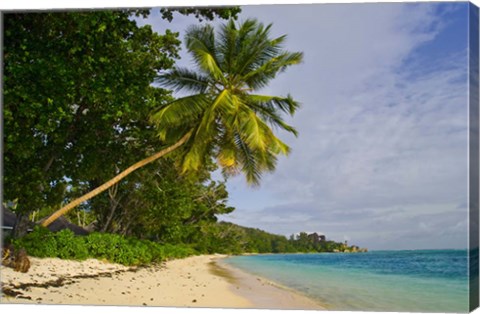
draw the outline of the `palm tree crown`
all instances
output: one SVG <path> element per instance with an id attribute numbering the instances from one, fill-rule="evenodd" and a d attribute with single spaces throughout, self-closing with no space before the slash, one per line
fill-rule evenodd
<path id="1" fill-rule="evenodd" d="M 182 171 L 196 170 L 201 166 L 206 156 L 213 155 L 225 173 L 233 173 L 244 172 L 249 183 L 258 185 L 262 172 L 274 170 L 278 154 L 288 154 L 290 149 L 287 145 L 274 135 L 271 127 L 280 128 L 297 136 L 296 130 L 282 120 L 282 114 L 293 115 L 300 105 L 289 96 L 281 97 L 255 94 L 290 65 L 302 62 L 303 54 L 299 52 L 288 52 L 281 47 L 287 36 L 270 39 L 269 34 L 272 25 L 265 26 L 252 18 L 237 26 L 233 20 L 222 26 L 219 32 L 215 33 L 212 26 L 192 26 L 187 31 L 185 39 L 187 49 L 192 55 L 198 71 L 182 68 L 177 68 L 159 77 L 159 83 L 176 91 L 188 92 L 189 96 L 180 98 L 161 107 L 152 114 L 152 121 L 156 123 L 160 138 L 176 140 L 186 134 L 191 134 L 185 148 L 181 161 Z"/>

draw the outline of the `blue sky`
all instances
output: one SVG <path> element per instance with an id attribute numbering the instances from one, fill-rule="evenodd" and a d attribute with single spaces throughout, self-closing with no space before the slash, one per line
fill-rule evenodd
<path id="1" fill-rule="evenodd" d="M 301 132 L 298 138 L 280 133 L 281 138 L 293 148 L 289 157 L 281 157 L 274 173 L 265 175 L 259 188 L 248 187 L 241 176 L 229 179 L 230 204 L 237 210 L 221 219 L 286 235 L 302 231 L 318 231 L 337 241 L 348 240 L 352 243 L 373 249 L 463 248 L 467 245 L 468 216 L 467 211 L 467 33 L 468 3 L 372 3 L 368 4 L 335 4 L 244 6 L 239 21 L 253 16 L 266 24 L 273 23 L 272 36 L 288 34 L 286 48 L 291 51 L 304 51 L 304 63 L 289 70 L 275 79 L 262 93 L 285 96 L 289 93 L 303 105 L 296 116 L 288 120 Z M 153 14 L 147 21 L 160 33 L 167 27 L 181 33 L 196 20 L 178 15 L 171 24 L 161 21 Z M 179 64 L 183 66 L 193 65 L 188 55 L 184 54 Z"/>

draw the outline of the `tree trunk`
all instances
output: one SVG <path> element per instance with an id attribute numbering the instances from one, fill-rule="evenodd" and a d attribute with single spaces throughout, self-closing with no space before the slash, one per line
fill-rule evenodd
<path id="1" fill-rule="evenodd" d="M 29 214 L 27 213 L 19 213 L 16 215 L 16 219 L 15 224 L 13 228 L 13 237 L 16 238 L 20 238 L 26 235 L 27 234 L 30 223 Z"/>
<path id="2" fill-rule="evenodd" d="M 112 221 L 117 208 L 122 198 L 121 196 L 120 199 L 116 200 L 116 197 L 118 186 L 117 184 L 116 187 L 112 192 L 112 189 L 109 190 L 110 202 L 110 212 L 104 225 L 101 230 L 101 232 L 107 232 L 109 226 L 111 222 Z"/>
<path id="3" fill-rule="evenodd" d="M 125 170 L 107 182 L 81 197 L 74 200 L 65 206 L 55 212 L 44 221 L 42 225 L 46 227 L 54 221 L 72 209 L 84 202 L 92 198 L 116 184 L 125 177 L 134 171 L 152 162 L 176 149 L 182 145 L 188 140 L 191 135 L 191 131 L 181 138 L 178 142 L 171 146 L 162 150 L 155 154 L 136 163 Z"/>

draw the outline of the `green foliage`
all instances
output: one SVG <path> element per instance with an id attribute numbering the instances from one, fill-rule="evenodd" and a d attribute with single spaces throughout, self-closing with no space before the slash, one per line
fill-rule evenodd
<path id="1" fill-rule="evenodd" d="M 63 204 L 96 187 L 133 163 L 159 149 L 164 143 L 159 142 L 148 119 L 152 109 L 172 100 L 170 91 L 156 87 L 152 84 L 159 73 L 172 67 L 180 49 L 178 34 L 166 29 L 163 34 L 154 32 L 150 25 L 138 26 L 132 16 L 148 17 L 150 10 L 96 10 L 95 11 L 59 12 L 8 13 L 4 15 L 4 27 L 3 118 L 5 135 L 4 142 L 4 199 L 9 200 L 18 199 L 17 213 L 40 213 L 42 218 L 56 210 Z M 209 19 L 235 17 L 241 9 L 233 7 L 200 9 L 187 8 L 177 10 L 182 14 L 192 14 Z M 96 209 L 85 203 L 80 210 L 91 213 Z M 166 9 L 170 14 L 177 9 Z"/>
<path id="2" fill-rule="evenodd" d="M 71 259 L 82 260 L 89 258 L 104 259 L 114 263 L 118 263 L 126 265 L 143 265 L 170 259 L 187 257 L 196 253 L 191 247 L 180 245 L 163 245 L 147 240 L 141 240 L 131 237 L 124 237 L 115 234 L 97 233 L 93 233 L 87 236 L 75 236 L 72 231 L 66 229 L 54 233 L 45 228 L 40 227 L 36 227 L 33 232 L 22 238 L 12 240 L 12 244 L 17 247 L 22 247 L 26 249 L 29 255 L 39 257 L 56 257 L 64 259 Z"/>
<path id="3" fill-rule="evenodd" d="M 290 240 L 283 236 L 272 234 L 258 229 L 242 227 L 228 222 L 212 222 L 204 221 L 196 225 L 198 227 L 195 238 L 177 244 L 161 243 L 148 240 L 141 240 L 135 237 L 127 237 L 116 234 L 94 232 L 86 236 L 75 236 L 72 231 L 66 229 L 54 233 L 45 228 L 37 226 L 34 231 L 22 238 L 10 240 L 13 245 L 25 248 L 29 255 L 39 257 L 55 257 L 67 259 L 83 260 L 87 258 L 95 258 L 125 265 L 146 265 L 172 259 L 182 258 L 197 254 L 211 254 L 215 253 L 228 254 L 257 253 L 289 253 L 302 252 L 306 253 L 323 252 L 341 252 L 351 250 L 345 244 L 333 241 L 315 241 L 305 233 L 301 233 L 295 237 L 291 235 Z"/>
<path id="4" fill-rule="evenodd" d="M 245 242 L 246 238 L 245 231 L 240 227 L 232 224 L 218 223 L 205 223 L 200 226 L 198 239 L 193 244 L 196 250 L 202 253 L 213 254 L 211 253 L 232 254 L 239 254 L 245 252 Z"/>
<path id="5" fill-rule="evenodd" d="M 163 158 L 127 177 L 110 191 L 91 200 L 91 206 L 95 209 L 97 225 L 102 232 L 116 233 L 160 242 L 177 244 L 184 243 L 194 243 L 199 236 L 199 225 L 205 222 L 215 222 L 217 215 L 228 213 L 234 209 L 226 204 L 228 194 L 224 183 L 210 180 L 210 172 L 215 168 L 213 163 L 205 164 L 202 170 L 187 176 L 179 174 L 174 155 L 170 158 Z"/>
<path id="6" fill-rule="evenodd" d="M 144 249 L 140 246 L 134 248 L 135 252 L 126 239 L 118 235 L 112 234 L 93 233 L 87 236 L 85 240 L 88 250 L 93 257 L 101 259 L 106 259 L 112 262 L 125 264 L 127 265 L 136 264 L 134 263 L 137 259 L 143 258 Z"/>
<path id="7" fill-rule="evenodd" d="M 154 141 L 147 119 L 149 112 L 160 103 L 170 100 L 170 92 L 151 86 L 159 71 L 170 68 L 177 57 L 180 44 L 176 34 L 167 30 L 164 34 L 154 33 L 149 25 L 140 27 L 130 18 L 133 13 L 143 14 L 147 12 L 116 10 L 102 11 L 9 13 L 4 14 L 4 96 L 3 100 L 4 126 L 4 199 L 9 200 L 18 199 L 17 212 L 27 212 L 47 208 L 54 209 L 67 199 L 83 193 L 97 183 L 111 177 L 118 168 L 123 168 L 147 153 Z"/>
<path id="8" fill-rule="evenodd" d="M 343 243 L 332 241 L 316 241 L 303 232 L 296 236 L 292 236 L 288 239 L 284 236 L 269 233 L 259 229 L 243 227 L 229 222 L 221 222 L 213 224 L 204 224 L 201 233 L 201 241 L 192 244 L 198 252 L 211 254 L 212 253 L 237 254 L 246 253 L 295 253 L 340 252 L 351 250 L 351 247 L 348 247 Z"/>
<path id="9" fill-rule="evenodd" d="M 56 233 L 55 236 L 57 252 L 58 257 L 64 259 L 77 259 L 82 260 L 87 258 L 89 254 L 87 249 L 84 244 L 85 244 L 84 240 L 80 237 L 75 236 L 73 232 L 68 229 L 64 229 Z"/>
<path id="10" fill-rule="evenodd" d="M 226 176 L 243 172 L 249 184 L 259 184 L 261 174 L 275 169 L 278 155 L 289 153 L 290 148 L 275 135 L 272 129 L 277 128 L 296 135 L 296 130 L 284 121 L 282 115 L 293 115 L 300 105 L 291 96 L 281 97 L 256 94 L 280 73 L 289 67 L 302 62 L 303 54 L 299 52 L 290 52 L 282 49 L 286 37 L 270 38 L 271 25 L 265 26 L 252 18 L 238 24 L 232 19 L 216 31 L 212 25 L 192 26 L 186 31 L 185 42 L 188 51 L 195 61 L 196 69 L 178 67 L 160 76 L 158 80 L 163 86 L 189 94 L 160 107 L 153 114 L 151 119 L 156 125 L 160 140 L 175 142 L 190 131 L 192 135 L 186 144 L 181 157 L 182 172 L 196 171 L 205 163 L 205 159 L 215 157 Z"/>
<path id="11" fill-rule="evenodd" d="M 162 250 L 163 254 L 163 255 L 166 259 L 170 259 L 183 258 L 196 254 L 196 251 L 192 248 L 188 246 L 184 245 L 179 245 L 165 244 L 157 247 Z M 149 242 L 152 243 L 154 242 Z"/>
<path id="12" fill-rule="evenodd" d="M 164 8 L 160 9 L 160 13 L 162 14 L 162 18 L 167 20 L 171 22 L 173 18 L 173 13 L 177 12 L 183 15 L 188 15 L 193 14 L 200 22 L 204 19 L 211 21 L 216 17 L 224 19 L 229 19 L 231 18 L 236 19 L 238 15 L 241 11 L 240 7 L 207 7 L 203 8 L 195 7 L 190 8 Z"/>
<path id="13" fill-rule="evenodd" d="M 20 239 L 15 239 L 11 242 L 16 246 L 25 248 L 29 255 L 40 257 L 57 257 L 67 259 L 85 260 L 88 256 L 88 251 L 85 246 L 84 239 L 80 237 L 75 236 L 72 231 L 65 229 L 59 232 L 55 233 L 50 232 L 48 229 L 38 226 L 34 230 L 34 231 L 28 234 L 24 237 Z"/>

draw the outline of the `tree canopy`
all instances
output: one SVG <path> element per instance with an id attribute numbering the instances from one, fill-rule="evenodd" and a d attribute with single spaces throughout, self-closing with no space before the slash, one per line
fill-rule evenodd
<path id="1" fill-rule="evenodd" d="M 149 10 L 96 10 L 92 11 L 70 12 L 8 13 L 4 15 L 4 169 L 4 200 L 19 204 L 14 208 L 18 214 L 27 213 L 37 210 L 50 211 L 59 208 L 62 203 L 91 189 L 140 158 L 145 157 L 163 144 L 153 137 L 153 128 L 148 119 L 151 110 L 160 104 L 172 100 L 171 92 L 151 85 L 159 73 L 172 67 L 177 58 L 181 43 L 177 34 L 167 30 L 162 34 L 154 32 L 149 25 L 139 27 L 132 17 L 149 15 Z M 223 8 L 220 14 L 227 14 L 231 9 Z"/>
<path id="2" fill-rule="evenodd" d="M 5 200 L 18 199 L 20 212 L 60 203 L 65 195 L 65 187 L 68 181 L 73 185 L 86 185 L 92 181 L 100 181 L 132 161 L 132 153 L 143 154 L 144 143 L 148 138 L 149 127 L 145 118 L 153 107 L 168 98 L 170 92 L 149 86 L 159 71 L 172 67 L 180 45 L 177 35 L 167 30 L 163 35 L 153 32 L 149 26 L 139 27 L 131 20 L 129 11 L 95 11 L 67 13 L 17 13 L 5 15 L 4 59 L 5 63 L 4 82 L 4 146 Z"/>
<path id="3" fill-rule="evenodd" d="M 299 104 L 289 96 L 285 97 L 258 95 L 250 93 L 263 87 L 280 72 L 302 60 L 302 52 L 291 53 L 282 49 L 281 45 L 286 36 L 273 39 L 268 38 L 271 25 L 266 27 L 254 20 L 248 20 L 237 27 L 234 21 L 230 20 L 221 30 L 220 40 L 216 41 L 213 29 L 210 25 L 201 27 L 193 26 L 187 31 L 186 40 L 187 47 L 197 64 L 199 74 L 186 69 L 178 68 L 160 77 L 160 82 L 177 90 L 185 89 L 199 93 L 190 96 L 179 98 L 160 106 L 151 119 L 155 124 L 161 141 L 172 144 L 135 163 L 104 183 L 78 198 L 73 200 L 50 215 L 42 224 L 46 226 L 76 207 L 96 196 L 118 183 L 133 172 L 170 153 L 180 147 L 183 153 L 179 158 L 183 173 L 191 170 L 198 171 L 211 156 L 215 157 L 225 174 L 241 172 L 245 174 L 248 183 L 259 184 L 261 172 L 274 170 L 278 154 L 289 152 L 289 147 L 274 135 L 271 127 L 279 127 L 296 135 L 296 130 L 285 123 L 279 113 L 281 111 L 293 115 Z"/>

